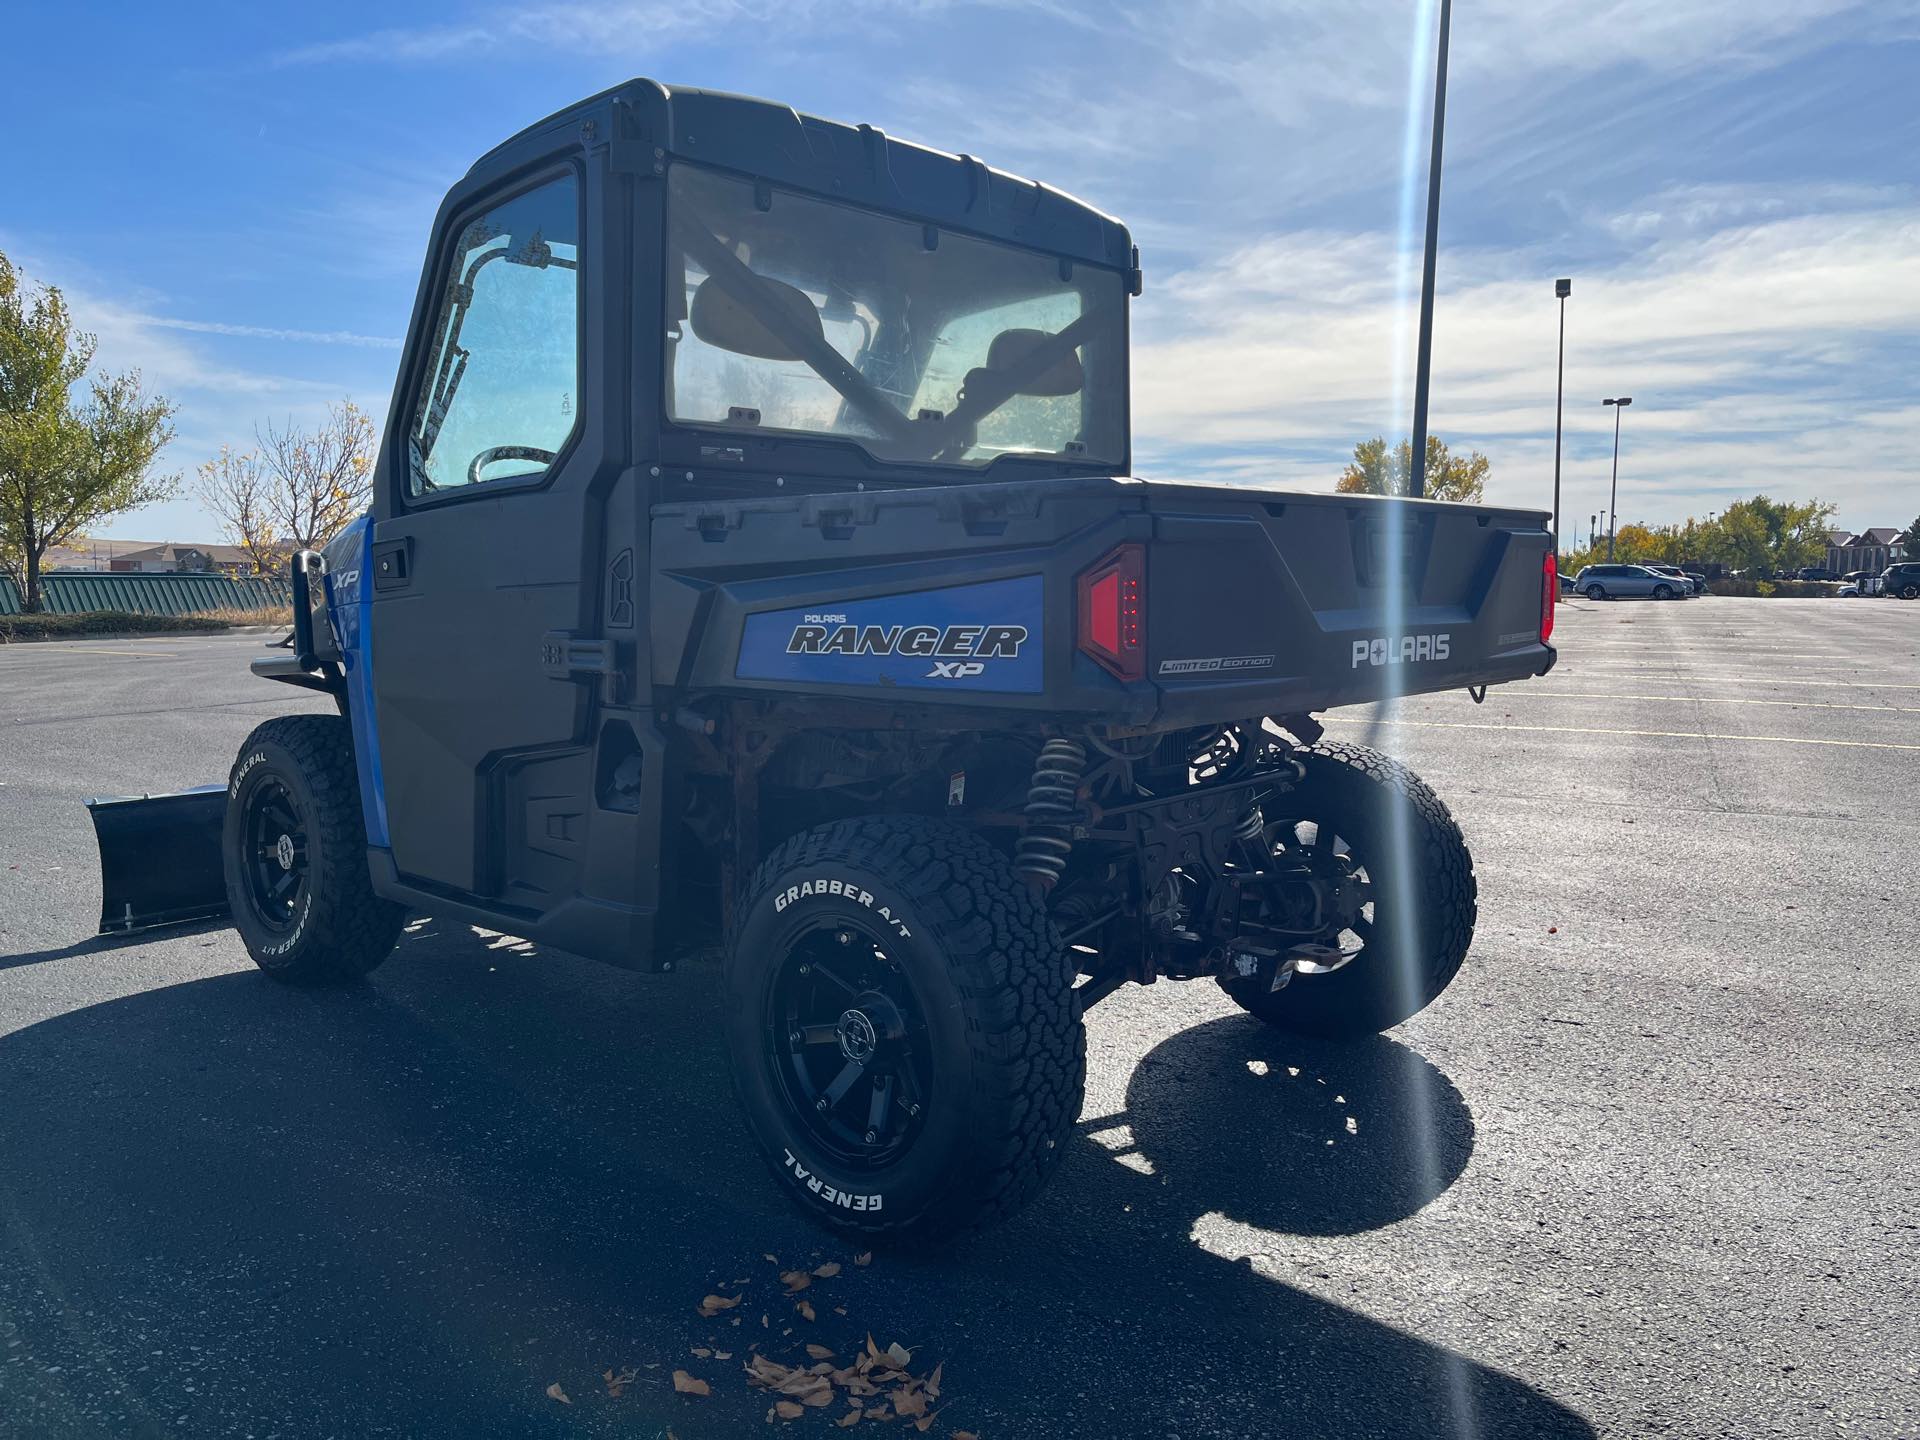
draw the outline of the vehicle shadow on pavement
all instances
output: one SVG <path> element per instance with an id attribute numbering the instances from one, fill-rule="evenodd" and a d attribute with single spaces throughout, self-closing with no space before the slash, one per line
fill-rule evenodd
<path id="1" fill-rule="evenodd" d="M 1442 1192 L 1468 1161 L 1473 1122 L 1446 1077 L 1391 1039 L 1342 1048 L 1287 1040 L 1242 1017 L 1212 1021 L 1164 1041 L 1133 1075 L 1123 1114 L 1083 1120 L 1050 1190 L 1015 1222 L 934 1258 L 880 1252 L 870 1265 L 790 1212 L 752 1156 L 728 1095 L 709 976 L 631 976 L 432 922 L 410 934 L 371 985 L 344 992 L 291 991 L 248 971 L 156 989 L 50 1020 L 0 1039 L 0 1409 L 24 1434 L 282 1434 L 730 1436 L 766 1432 L 767 1396 L 747 1388 L 738 1368 L 750 1345 L 785 1361 L 811 1340 L 850 1355 L 869 1334 L 916 1348 L 915 1368 L 944 1360 L 946 1411 L 928 1433 L 1009 1436 L 1589 1436 L 1585 1422 L 1522 1382 L 1205 1250 L 1192 1237 L 1200 1217 L 1218 1214 L 1282 1236 L 1345 1236 L 1403 1219 Z M 807 1290 L 818 1319 L 803 1320 L 776 1273 L 830 1259 L 846 1267 Z M 675 1395 L 666 1377 L 682 1367 L 711 1383 L 708 1397 Z M 706 1293 L 745 1296 L 738 1309 L 701 1318 Z M 600 1378 L 629 1365 L 637 1378 L 617 1399 Z M 838 1413 L 809 1413 L 795 1428 L 824 1434 Z"/>

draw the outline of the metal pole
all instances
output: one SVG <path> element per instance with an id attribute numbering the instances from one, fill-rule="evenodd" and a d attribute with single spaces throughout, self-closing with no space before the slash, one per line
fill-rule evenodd
<path id="1" fill-rule="evenodd" d="M 1561 464 L 1564 381 L 1565 304 L 1571 288 L 1571 280 L 1564 278 L 1556 281 L 1556 294 L 1559 300 L 1559 342 L 1558 351 L 1553 503 L 1553 544 L 1557 554 L 1560 543 L 1561 527 Z"/>
<path id="2" fill-rule="evenodd" d="M 1441 0 L 1426 227 L 1410 477 L 1410 495 L 1421 498 L 1425 492 L 1428 404 L 1443 145 L 1451 0 Z"/>
<path id="3" fill-rule="evenodd" d="M 1616 429 L 1614 443 L 1609 518 L 1609 543 L 1607 555 L 1608 563 L 1613 563 L 1615 540 L 1617 529 L 1617 483 L 1620 425 L 1620 417 L 1623 407 L 1615 405 Z"/>

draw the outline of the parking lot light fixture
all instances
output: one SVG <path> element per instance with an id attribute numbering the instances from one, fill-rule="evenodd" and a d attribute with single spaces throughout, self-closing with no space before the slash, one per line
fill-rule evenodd
<path id="1" fill-rule="evenodd" d="M 1560 278 L 1555 281 L 1555 293 L 1559 303 L 1559 331 L 1556 402 L 1553 507 L 1553 544 L 1557 553 L 1561 540 L 1561 459 L 1564 391 L 1565 303 L 1571 292 L 1571 278 Z"/>
<path id="2" fill-rule="evenodd" d="M 1617 531 L 1617 491 L 1620 421 L 1620 414 L 1634 402 L 1631 396 L 1604 399 L 1602 404 L 1615 408 L 1616 425 L 1614 443 L 1609 513 L 1609 542 L 1607 556 L 1608 563 L 1612 563 L 1614 556 L 1615 538 Z"/>

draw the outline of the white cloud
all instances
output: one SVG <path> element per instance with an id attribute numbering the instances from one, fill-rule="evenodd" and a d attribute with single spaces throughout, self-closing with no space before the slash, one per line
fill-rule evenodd
<path id="1" fill-rule="evenodd" d="M 1567 372 L 1569 469 L 1588 490 L 1611 458 L 1611 416 L 1598 399 L 1626 391 L 1637 401 L 1626 419 L 1621 506 L 1654 521 L 1712 508 L 1713 497 L 1762 490 L 1835 499 L 1846 521 L 1865 524 L 1883 508 L 1920 508 L 1919 497 L 1886 499 L 1889 483 L 1920 486 L 1910 374 L 1920 347 L 1920 205 L 1790 217 L 1657 243 L 1606 269 L 1579 276 L 1570 309 Z M 1257 476 L 1270 455 L 1293 478 L 1310 468 L 1329 486 L 1356 439 L 1404 430 L 1406 355 L 1395 354 L 1395 335 L 1411 333 L 1392 282 L 1395 251 L 1383 236 L 1312 233 L 1271 237 L 1221 262 L 1171 278 L 1140 303 L 1133 414 L 1142 469 L 1175 475 L 1191 455 L 1211 473 Z M 1542 504 L 1549 492 L 1555 373 L 1552 265 L 1528 251 L 1456 250 L 1444 253 L 1436 322 L 1433 429 L 1494 459 L 1493 499 Z"/>

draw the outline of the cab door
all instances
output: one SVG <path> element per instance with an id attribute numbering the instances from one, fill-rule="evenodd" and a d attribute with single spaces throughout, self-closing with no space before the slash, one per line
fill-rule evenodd
<path id="1" fill-rule="evenodd" d="M 465 185 L 443 208 L 435 266 L 424 287 L 382 458 L 387 474 L 371 536 L 371 653 L 379 766 L 394 883 L 404 891 L 452 897 L 509 919 L 551 917 L 585 890 L 595 847 L 633 857 L 637 806 L 624 797 L 603 825 L 596 818 L 595 755 L 605 747 L 610 707 L 630 715 L 616 744 L 637 752 L 649 726 L 633 652 L 609 626 L 609 575 L 626 568 L 615 627 L 643 634 L 630 577 L 645 546 L 627 458 L 626 359 L 608 336 L 628 333 L 619 317 L 628 287 L 608 277 L 608 252 L 623 253 L 630 215 L 604 202 L 604 159 L 575 147 L 489 186 Z"/>

